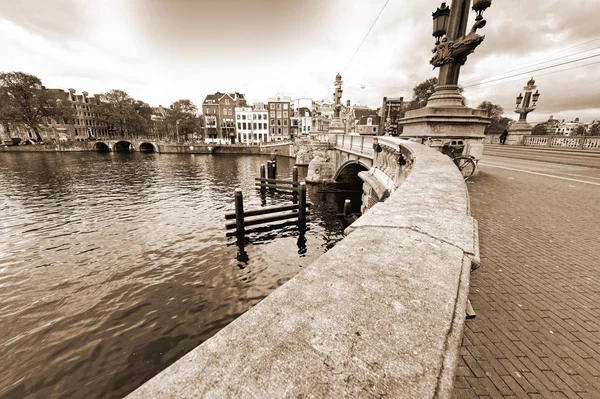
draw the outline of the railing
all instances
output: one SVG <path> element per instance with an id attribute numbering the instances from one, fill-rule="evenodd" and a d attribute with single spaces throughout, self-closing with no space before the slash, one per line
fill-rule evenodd
<path id="1" fill-rule="evenodd" d="M 483 142 L 485 144 L 499 144 L 500 142 L 500 135 L 498 134 L 494 135 L 485 135 Z"/>
<path id="2" fill-rule="evenodd" d="M 340 134 L 342 135 L 335 135 L 335 141 L 330 141 L 339 149 L 345 149 L 350 151 L 359 153 L 364 154 L 373 155 L 374 151 L 373 146 L 373 136 L 346 135 Z"/>
<path id="3" fill-rule="evenodd" d="M 534 135 L 524 137 L 524 146 L 541 147 L 568 148 L 594 150 L 600 150 L 600 137 L 596 136 L 532 136 Z"/>

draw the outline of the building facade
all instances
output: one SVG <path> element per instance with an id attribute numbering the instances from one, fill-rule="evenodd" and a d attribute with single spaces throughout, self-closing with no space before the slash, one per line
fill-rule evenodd
<path id="1" fill-rule="evenodd" d="M 356 126 L 356 133 L 363 135 L 380 135 L 380 130 L 381 117 L 376 115 L 364 115 L 360 117 L 360 118 Z"/>
<path id="2" fill-rule="evenodd" d="M 277 97 L 268 99 L 269 131 L 270 141 L 279 141 L 286 140 L 291 138 L 291 128 L 290 130 L 292 113 L 291 104 L 291 99 L 288 97 Z"/>
<path id="3" fill-rule="evenodd" d="M 237 92 L 231 93 L 227 93 L 216 92 L 216 93 L 207 95 L 202 105 L 202 109 L 205 121 L 204 128 L 204 136 L 206 141 L 212 143 L 235 143 L 236 139 L 236 123 L 235 107 L 247 107 L 245 96 Z"/>
<path id="4" fill-rule="evenodd" d="M 264 103 L 257 103 L 252 107 L 235 107 L 236 123 L 236 136 L 237 142 L 250 145 L 255 145 L 268 142 L 270 141 L 268 125 L 268 113 Z"/>
<path id="5" fill-rule="evenodd" d="M 399 134 L 398 127 L 398 122 L 404 115 L 403 97 L 393 98 L 383 97 L 383 100 L 379 115 L 381 120 L 379 130 L 380 134 L 396 136 Z"/>

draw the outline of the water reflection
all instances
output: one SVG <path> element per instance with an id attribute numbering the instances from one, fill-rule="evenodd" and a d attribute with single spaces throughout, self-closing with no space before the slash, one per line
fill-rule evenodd
<path id="1" fill-rule="evenodd" d="M 319 192 L 317 187 L 309 187 L 309 201 L 313 203 L 307 230 L 293 225 L 249 235 L 242 243 L 225 236 L 224 215 L 232 210 L 234 188 L 242 188 L 248 209 L 291 201 L 291 194 L 256 190 L 254 183 L 259 167 L 268 157 L 205 155 L 170 155 L 110 152 L 77 154 L 61 153 L 0 154 L 0 364 L 0 397 L 122 397 L 222 328 L 312 262 L 343 237 L 344 220 L 334 215 L 340 213 L 346 196 Z M 291 178 L 293 161 L 278 156 L 278 177 Z"/>

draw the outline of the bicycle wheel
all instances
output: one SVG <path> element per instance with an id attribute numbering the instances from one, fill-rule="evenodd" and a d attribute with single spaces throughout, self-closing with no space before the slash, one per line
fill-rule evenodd
<path id="1" fill-rule="evenodd" d="M 466 180 L 474 174 L 476 168 L 476 164 L 472 158 L 463 156 L 460 156 L 453 159 L 454 163 L 456 164 L 458 168 L 461 172 L 465 180 Z"/>

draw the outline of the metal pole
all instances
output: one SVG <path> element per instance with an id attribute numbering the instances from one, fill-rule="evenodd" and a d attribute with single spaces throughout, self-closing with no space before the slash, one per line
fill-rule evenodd
<path id="1" fill-rule="evenodd" d="M 241 189 L 237 188 L 235 191 L 235 203 L 236 225 L 236 229 L 238 234 L 244 234 L 244 221 L 243 198 L 243 194 Z"/>

